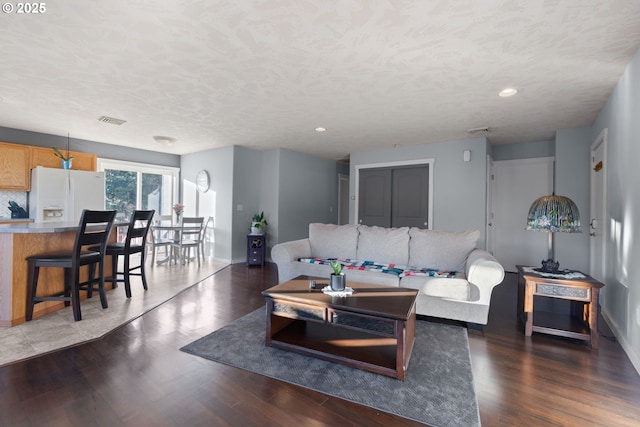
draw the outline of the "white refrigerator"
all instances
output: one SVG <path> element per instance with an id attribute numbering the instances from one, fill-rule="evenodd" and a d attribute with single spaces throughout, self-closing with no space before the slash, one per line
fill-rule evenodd
<path id="1" fill-rule="evenodd" d="M 39 166 L 31 170 L 31 190 L 29 194 L 29 215 L 36 223 L 43 222 L 79 222 L 81 214 L 83 209 L 98 210 L 105 210 L 105 181 L 104 172 L 95 172 L 49 168 Z"/>

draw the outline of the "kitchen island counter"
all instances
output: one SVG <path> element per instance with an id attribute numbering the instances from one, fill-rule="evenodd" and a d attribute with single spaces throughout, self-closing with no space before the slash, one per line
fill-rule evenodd
<path id="1" fill-rule="evenodd" d="M 43 223 L 25 222 L 14 222 L 16 223 L 0 224 L 0 233 L 54 233 L 70 231 L 74 231 L 78 229 L 78 223 L 62 222 L 48 222 Z"/>
<path id="2" fill-rule="evenodd" d="M 25 322 L 26 304 L 27 275 L 28 269 L 26 258 L 36 254 L 66 250 L 71 251 L 74 244 L 78 223 L 52 222 L 50 223 L 26 223 L 0 224 L 0 326 L 13 326 Z M 51 294 L 62 291 L 64 287 L 63 268 L 46 268 L 41 270 L 39 279 L 38 294 Z M 34 307 L 34 318 L 64 307 L 64 302 L 41 302 Z M 110 262 L 105 262 L 105 277 L 109 276 L 111 272 Z M 86 279 L 86 267 L 82 267 L 82 280 Z M 110 241 L 115 241 L 117 233 L 111 232 Z"/>

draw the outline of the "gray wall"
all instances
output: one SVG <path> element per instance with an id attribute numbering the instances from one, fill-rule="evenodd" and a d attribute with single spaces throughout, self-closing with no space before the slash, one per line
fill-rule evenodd
<path id="1" fill-rule="evenodd" d="M 204 169 L 209 172 L 211 180 L 211 191 L 216 191 L 215 236 L 214 258 L 229 262 L 242 262 L 246 260 L 246 238 L 253 215 L 263 211 L 268 222 L 267 233 L 267 257 L 273 245 L 281 241 L 287 241 L 307 237 L 309 222 L 325 222 L 332 223 L 337 221 L 337 179 L 336 162 L 285 149 L 262 151 L 235 146 L 183 155 L 181 163 L 183 186 L 194 182 L 197 171 Z"/>
<path id="2" fill-rule="evenodd" d="M 577 128 L 575 129 L 564 129 L 556 131 L 555 150 L 555 194 L 568 197 L 575 202 L 580 213 L 582 228 L 583 233 L 555 233 L 555 249 L 556 259 L 560 262 L 561 267 L 574 269 L 589 273 L 590 246 L 589 236 L 590 194 L 590 158 L 591 128 Z"/>
<path id="3" fill-rule="evenodd" d="M 232 262 L 241 262 L 246 261 L 246 244 L 252 218 L 255 214 L 265 211 L 265 217 L 269 223 L 270 212 L 261 207 L 262 152 L 252 149 L 235 146 L 233 162 L 234 167 L 233 176 L 233 201 L 231 207 L 233 219 L 232 228 Z M 242 210 L 238 210 L 238 205 L 242 205 Z"/>
<path id="4" fill-rule="evenodd" d="M 486 188 L 488 143 L 485 138 L 468 139 L 373 151 L 351 153 L 350 195 L 355 196 L 355 167 L 370 164 L 430 158 L 436 159 L 433 166 L 433 215 L 432 228 L 438 230 L 459 231 L 477 229 L 482 233 L 477 246 L 484 249 L 486 238 Z M 356 223 L 355 212 L 355 200 L 350 201 L 350 223 Z M 471 150 L 471 162 L 463 162 L 463 150 Z"/>
<path id="5" fill-rule="evenodd" d="M 337 223 L 338 219 L 338 181 L 337 162 L 316 157 L 286 149 L 279 149 L 278 210 L 278 242 L 288 241 L 308 237 L 308 226 L 310 222 Z"/>
<path id="6" fill-rule="evenodd" d="M 531 142 L 512 144 L 493 145 L 491 148 L 491 154 L 494 161 L 510 160 L 545 157 L 553 157 L 555 152 L 555 145 L 554 141 L 537 141 L 535 142 Z"/>
<path id="7" fill-rule="evenodd" d="M 228 262 L 232 259 L 232 235 L 233 213 L 232 209 L 233 203 L 233 197 L 234 147 L 225 147 L 191 154 L 183 155 L 180 163 L 182 180 L 191 183 L 195 183 L 196 173 L 203 169 L 209 173 L 210 179 L 210 190 L 216 193 L 216 210 L 214 214 L 214 243 L 213 256 L 217 259 Z"/>
<path id="8" fill-rule="evenodd" d="M 270 259 L 271 248 L 275 243 L 279 242 L 280 225 L 279 216 L 279 206 L 280 188 L 278 184 L 280 157 L 280 150 L 275 149 L 262 152 L 262 165 L 260 182 L 261 186 L 259 210 L 265 212 L 265 217 L 268 221 L 266 242 L 267 246 L 267 258 Z"/>
<path id="9" fill-rule="evenodd" d="M 96 154 L 98 157 L 119 160 L 166 166 L 176 167 L 180 167 L 180 156 L 178 155 L 157 152 L 92 141 L 73 138 L 69 138 L 69 150 L 74 151 Z M 2 127 L 0 127 L 0 141 L 44 147 L 56 147 L 60 149 L 66 149 L 67 145 L 67 137 L 46 134 Z"/>
<path id="10" fill-rule="evenodd" d="M 638 187 L 640 180 L 640 169 L 637 162 L 640 156 L 640 51 L 637 51 L 596 120 L 591 130 L 591 141 L 595 140 L 604 128 L 608 128 L 608 142 L 606 176 L 607 181 L 606 190 L 607 220 L 609 228 L 606 245 L 606 278 L 602 298 L 603 313 L 614 330 L 619 341 L 636 367 L 640 372 L 640 238 L 640 191 Z"/>

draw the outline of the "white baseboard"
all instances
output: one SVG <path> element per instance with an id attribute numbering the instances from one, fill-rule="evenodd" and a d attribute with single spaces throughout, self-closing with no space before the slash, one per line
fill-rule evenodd
<path id="1" fill-rule="evenodd" d="M 616 323 L 603 307 L 601 307 L 601 313 L 603 317 L 614 334 L 616 338 L 625 352 L 629 358 L 636 371 L 640 374 L 640 355 L 636 354 L 633 348 L 626 340 L 624 336 L 620 331 L 619 327 Z"/>

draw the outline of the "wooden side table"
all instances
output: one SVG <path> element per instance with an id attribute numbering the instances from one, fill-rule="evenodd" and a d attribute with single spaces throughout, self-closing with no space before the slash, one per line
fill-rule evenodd
<path id="1" fill-rule="evenodd" d="M 534 271 L 531 267 L 518 265 L 519 283 L 518 293 L 519 315 L 525 326 L 525 336 L 531 336 L 533 332 L 537 332 L 583 340 L 587 341 L 593 349 L 598 349 L 598 300 L 599 290 L 605 285 L 586 274 L 579 278 L 548 277 Z M 534 296 L 563 299 L 582 304 L 582 309 L 577 317 L 573 314 L 536 313 L 534 322 Z"/>

